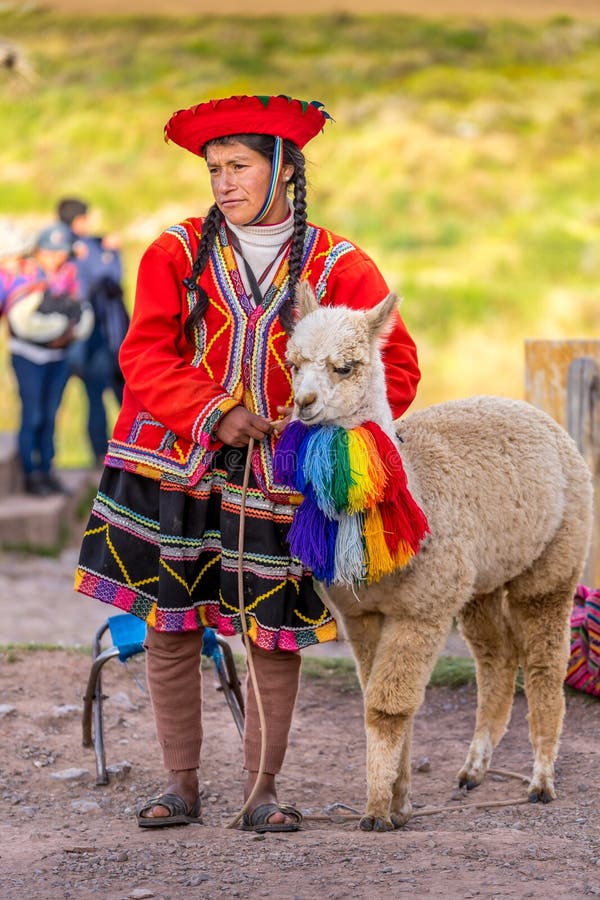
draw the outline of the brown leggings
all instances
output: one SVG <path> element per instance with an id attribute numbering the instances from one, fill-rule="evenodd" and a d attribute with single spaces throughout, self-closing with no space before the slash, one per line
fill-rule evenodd
<path id="1" fill-rule="evenodd" d="M 198 768 L 202 738 L 202 707 L 200 661 L 203 630 L 178 633 L 159 632 L 148 626 L 145 644 L 147 677 L 158 739 L 162 750 L 165 769 L 172 771 Z M 265 651 L 252 645 L 252 655 L 259 689 L 264 709 L 267 732 L 267 748 L 264 772 L 276 775 L 281 769 L 285 755 L 298 687 L 301 660 L 299 653 L 284 651 Z M 259 716 L 252 683 L 248 675 L 246 682 L 246 700 L 244 746 L 244 767 L 249 771 L 258 772 L 261 740 Z"/>

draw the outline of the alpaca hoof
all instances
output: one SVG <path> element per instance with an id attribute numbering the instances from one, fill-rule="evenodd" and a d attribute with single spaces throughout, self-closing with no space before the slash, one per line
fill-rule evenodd
<path id="1" fill-rule="evenodd" d="M 459 788 L 465 788 L 469 791 L 479 786 L 482 781 L 470 776 L 464 775 L 459 778 L 458 783 Z"/>
<path id="2" fill-rule="evenodd" d="M 528 799 L 530 803 L 535 803 L 540 802 L 546 804 L 552 801 L 557 798 L 553 790 L 551 793 L 549 790 L 532 790 L 528 795 Z"/>
<path id="3" fill-rule="evenodd" d="M 360 830 L 367 831 L 386 832 L 394 830 L 395 827 L 391 819 L 381 818 L 367 815 L 362 817 L 359 823 Z"/>
<path id="4" fill-rule="evenodd" d="M 529 802 L 534 803 L 540 802 L 546 804 L 557 798 L 554 788 L 553 779 L 550 777 L 542 775 L 533 779 L 528 788 L 528 796 Z"/>
<path id="5" fill-rule="evenodd" d="M 391 816 L 391 821 L 395 829 L 403 828 L 408 822 L 411 817 L 411 814 L 392 813 Z"/>

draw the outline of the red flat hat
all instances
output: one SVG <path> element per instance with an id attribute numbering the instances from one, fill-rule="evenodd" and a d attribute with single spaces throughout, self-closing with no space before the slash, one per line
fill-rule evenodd
<path id="1" fill-rule="evenodd" d="M 201 157 L 204 145 L 212 139 L 239 134 L 268 134 L 293 141 L 300 149 L 321 130 L 327 120 L 331 118 L 317 101 L 302 101 L 282 95 L 276 96 L 237 96 L 209 101 L 174 113 L 165 126 L 165 141 L 172 141 Z"/>

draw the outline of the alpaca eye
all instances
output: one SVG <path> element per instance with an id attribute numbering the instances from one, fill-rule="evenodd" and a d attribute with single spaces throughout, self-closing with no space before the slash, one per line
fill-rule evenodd
<path id="1" fill-rule="evenodd" d="M 335 373 L 341 376 L 347 376 L 352 372 L 353 366 L 352 362 L 351 364 L 346 364 L 338 367 L 334 367 L 333 370 Z"/>

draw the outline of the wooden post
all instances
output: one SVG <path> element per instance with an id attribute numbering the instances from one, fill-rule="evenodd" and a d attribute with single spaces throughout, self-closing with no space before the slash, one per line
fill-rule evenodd
<path id="1" fill-rule="evenodd" d="M 592 472 L 594 491 L 594 520 L 592 544 L 582 581 L 590 587 L 600 587 L 600 340 L 543 341 L 525 341 L 525 399 L 552 415 L 573 437 Z"/>
<path id="2" fill-rule="evenodd" d="M 600 471 L 600 372 L 595 360 L 588 356 L 572 360 L 567 373 L 567 429 L 577 444 L 593 475 L 594 483 L 594 522 L 591 549 L 582 578 L 583 583 L 594 587 L 599 584 L 600 554 L 600 492 L 598 484 L 598 478 Z"/>

